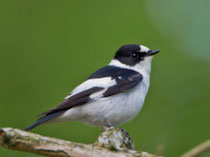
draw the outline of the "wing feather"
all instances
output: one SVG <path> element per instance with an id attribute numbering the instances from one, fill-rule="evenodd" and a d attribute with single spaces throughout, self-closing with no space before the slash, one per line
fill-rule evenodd
<path id="1" fill-rule="evenodd" d="M 42 115 L 47 115 L 60 111 L 66 110 L 76 106 L 82 105 L 86 103 L 90 100 L 90 97 L 89 96 L 94 93 L 95 93 L 104 89 L 103 87 L 93 87 L 89 89 L 88 89 L 73 95 L 70 97 L 66 99 L 60 104 L 54 108 L 48 111 L 41 114 Z"/>
<path id="2" fill-rule="evenodd" d="M 102 97 L 108 97 L 119 93 L 124 92 L 135 87 L 137 85 L 142 81 L 143 77 L 141 74 L 133 70 L 121 68 L 113 66 L 106 66 L 93 73 L 88 79 L 88 80 L 83 83 L 73 90 L 71 94 L 60 104 L 56 107 L 48 111 L 40 114 L 45 116 L 59 111 L 67 110 L 73 107 L 82 105 L 87 103 L 91 100 L 94 100 L 94 97 L 91 97 L 91 95 L 97 95 L 95 99 Z M 99 96 L 98 97 L 97 92 L 102 91 L 102 90 L 106 90 Z"/>
<path id="3" fill-rule="evenodd" d="M 100 69 L 91 75 L 88 79 L 88 80 L 83 83 L 73 90 L 71 94 L 65 98 L 65 100 L 60 104 L 54 108 L 50 110 L 39 115 L 42 118 L 40 118 L 34 123 L 25 129 L 25 130 L 29 130 L 54 118 L 60 115 L 65 112 L 65 111 L 77 106 L 83 105 L 91 101 L 94 101 L 102 97 L 107 97 L 120 93 L 124 92 L 135 87 L 142 81 L 143 77 L 141 74 L 135 71 L 128 69 L 121 68 L 113 66 L 107 66 Z"/>

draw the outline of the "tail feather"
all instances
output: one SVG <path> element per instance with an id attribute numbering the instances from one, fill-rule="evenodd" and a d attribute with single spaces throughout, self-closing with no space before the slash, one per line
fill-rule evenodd
<path id="1" fill-rule="evenodd" d="M 43 117 L 42 117 L 32 124 L 28 126 L 28 127 L 23 130 L 26 131 L 27 131 L 32 129 L 50 120 L 58 116 L 64 112 L 66 111 L 59 111 L 48 115 L 46 115 Z"/>

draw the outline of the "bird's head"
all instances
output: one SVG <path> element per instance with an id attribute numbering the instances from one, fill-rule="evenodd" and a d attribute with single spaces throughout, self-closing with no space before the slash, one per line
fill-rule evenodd
<path id="1" fill-rule="evenodd" d="M 142 45 L 132 44 L 128 44 L 120 47 L 117 51 L 114 57 L 113 61 L 119 61 L 120 63 L 130 67 L 134 67 L 135 69 L 140 68 L 145 68 L 149 67 L 153 56 L 159 52 L 161 50 L 152 50 Z"/>
<path id="2" fill-rule="evenodd" d="M 127 44 L 129 45 L 124 45 L 119 48 L 116 53 L 114 57 L 114 59 L 118 60 L 122 63 L 130 66 L 134 66 L 139 63 L 147 60 L 151 61 L 152 56 L 158 53 L 161 50 L 151 50 L 148 48 L 142 45 L 132 44 Z"/>

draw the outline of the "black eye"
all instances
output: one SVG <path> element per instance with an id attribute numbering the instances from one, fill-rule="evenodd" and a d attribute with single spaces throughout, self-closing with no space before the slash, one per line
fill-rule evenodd
<path id="1" fill-rule="evenodd" d="M 134 52 L 132 55 L 132 58 L 138 58 L 139 57 L 139 53 Z"/>
<path id="2" fill-rule="evenodd" d="M 141 56 L 143 56 L 143 57 L 147 55 L 147 53 L 143 52 L 142 51 Z"/>

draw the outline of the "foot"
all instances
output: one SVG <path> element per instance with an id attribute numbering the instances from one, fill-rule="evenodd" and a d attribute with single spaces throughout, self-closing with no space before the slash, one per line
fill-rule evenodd
<path id="1" fill-rule="evenodd" d="M 108 128 L 105 126 L 103 127 L 105 131 L 106 130 L 109 128 L 114 127 L 107 119 L 104 119 L 105 122 L 108 127 Z M 121 130 L 129 140 L 129 141 L 133 142 L 129 134 L 126 130 L 121 128 Z"/>
<path id="2" fill-rule="evenodd" d="M 133 141 L 130 136 L 129 134 L 125 129 L 121 128 L 121 130 L 126 136 L 129 140 L 129 141 L 133 142 Z"/>
<path id="3" fill-rule="evenodd" d="M 99 144 L 104 146 L 108 148 L 112 148 L 114 150 L 134 150 L 134 145 L 132 141 L 132 140 L 127 132 L 123 129 L 111 127 L 106 127 L 105 131 L 99 136 L 98 141 Z"/>

